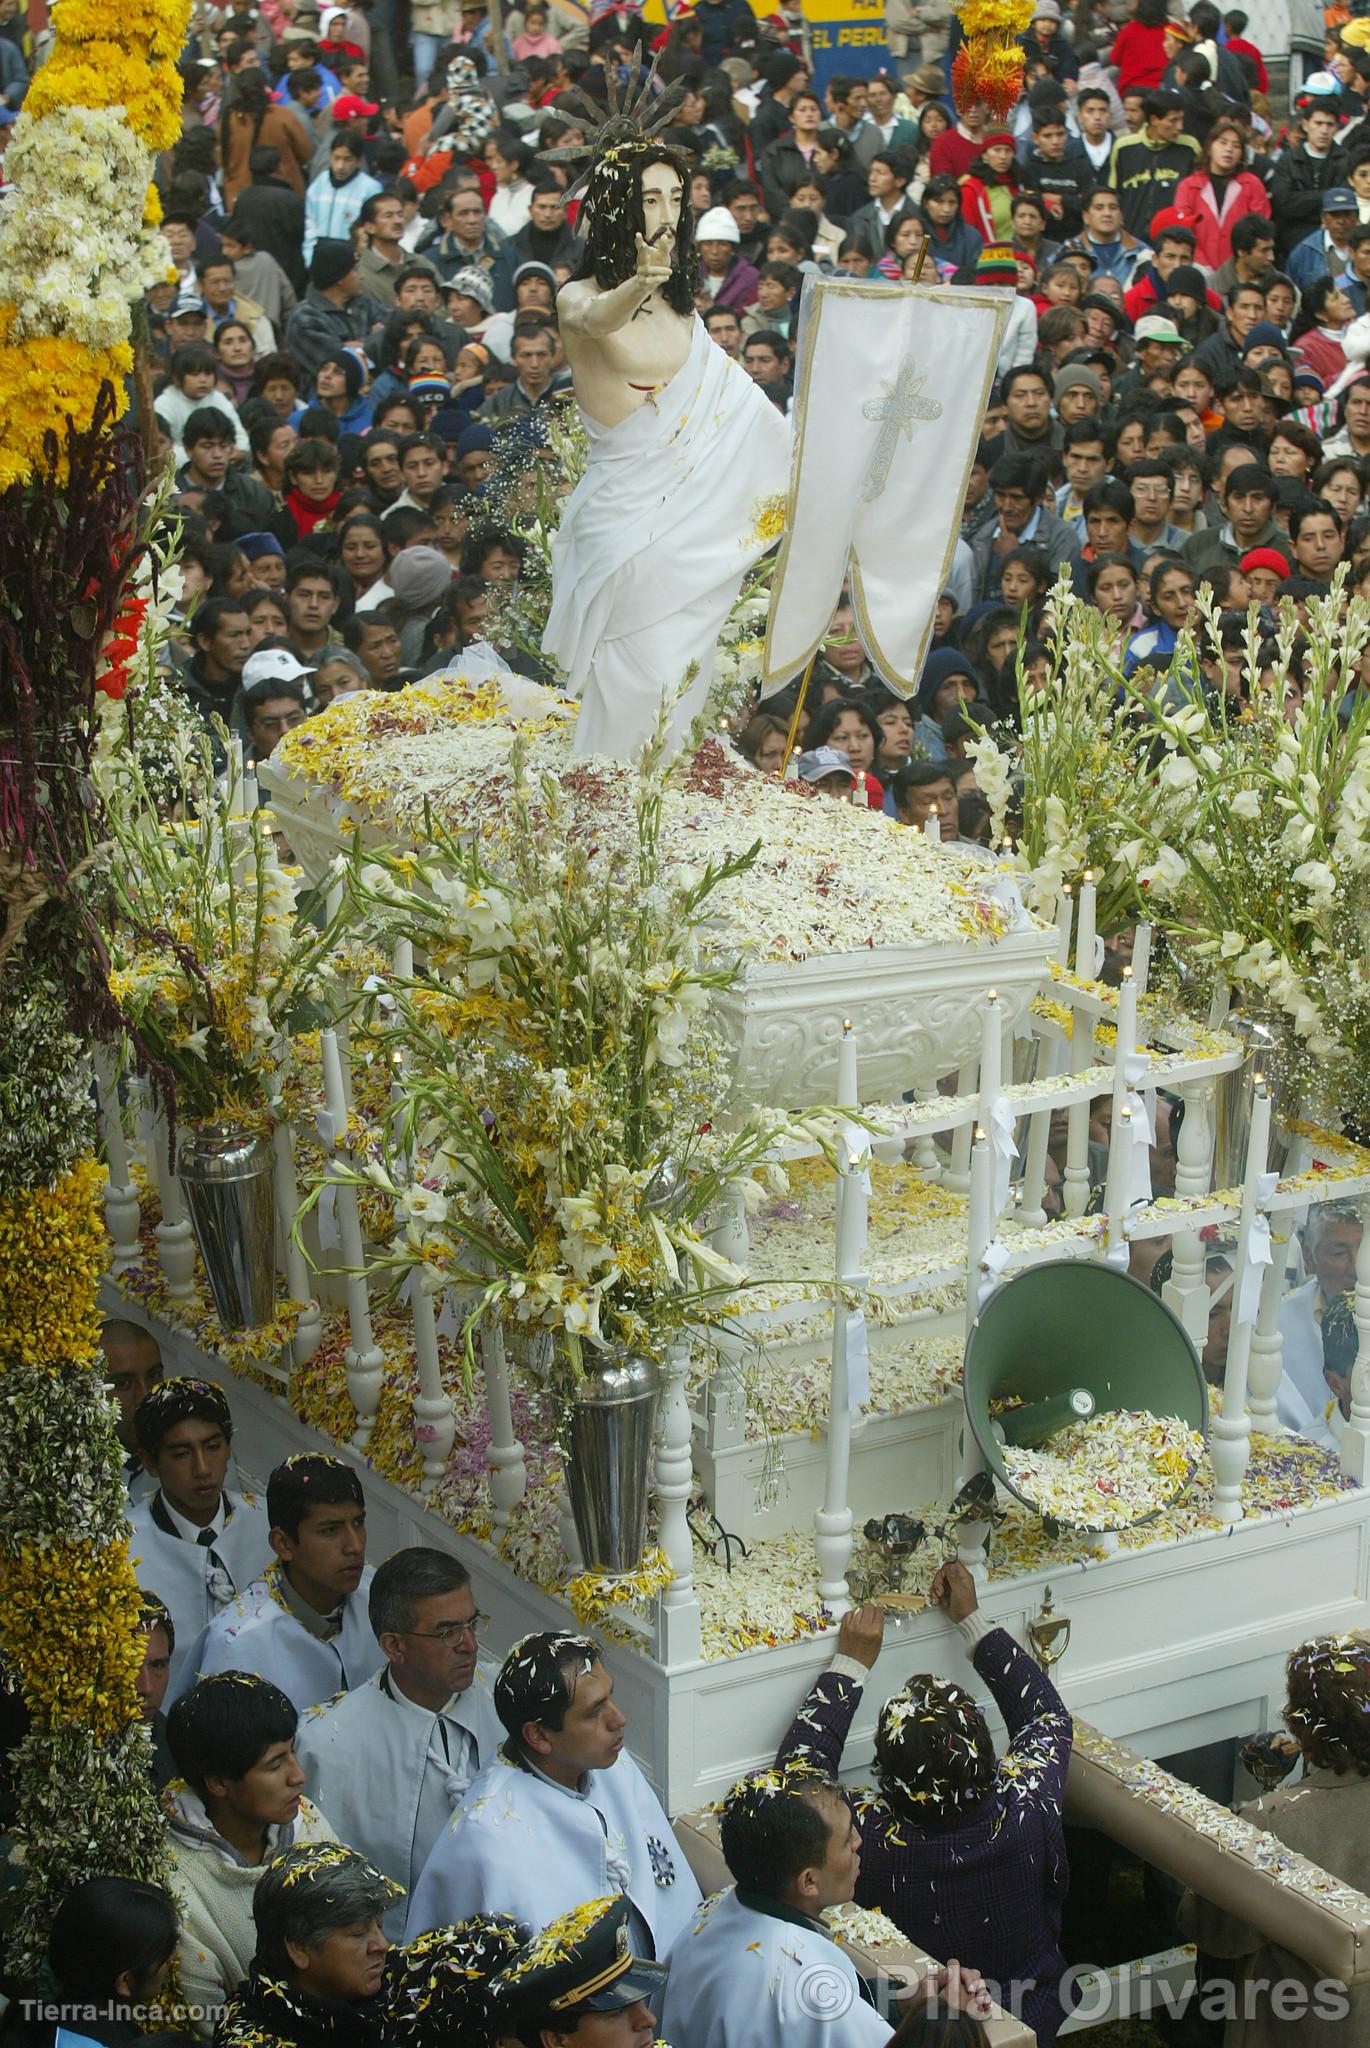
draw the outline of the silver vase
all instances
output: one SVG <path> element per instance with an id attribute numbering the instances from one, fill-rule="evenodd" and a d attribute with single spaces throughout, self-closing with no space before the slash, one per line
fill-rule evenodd
<path id="1" fill-rule="evenodd" d="M 1224 1020 L 1222 1029 L 1240 1038 L 1248 1048 L 1248 1059 L 1236 1070 L 1217 1078 L 1213 1096 L 1215 1125 L 1214 1189 L 1238 1187 L 1244 1178 L 1250 1130 L 1253 1074 L 1260 1073 L 1271 1096 L 1272 1108 L 1268 1157 L 1261 1169 L 1282 1173 L 1293 1140 L 1287 1123 L 1300 1117 L 1304 1106 L 1299 1063 L 1287 1027 L 1256 1014 L 1232 1012 Z"/>
<path id="2" fill-rule="evenodd" d="M 184 1137 L 178 1149 L 177 1168 L 196 1242 L 205 1267 L 218 1316 L 225 1330 L 238 1331 L 258 1327 L 270 1321 L 275 1303 L 274 1155 L 270 1140 L 235 1124 L 215 1122 L 203 1126 Z"/>
<path id="3" fill-rule="evenodd" d="M 587 1366 L 572 1405 L 566 1480 L 585 1568 L 607 1574 L 629 1573 L 641 1563 L 646 1547 L 648 1505 L 659 1382 L 658 1366 L 645 1357 L 628 1354 L 587 1356 Z"/>

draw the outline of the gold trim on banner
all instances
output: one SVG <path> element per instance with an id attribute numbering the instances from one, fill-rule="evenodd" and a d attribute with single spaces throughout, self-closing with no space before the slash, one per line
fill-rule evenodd
<path id="1" fill-rule="evenodd" d="M 873 285 L 867 280 L 823 280 L 811 285 L 816 302 L 804 332 L 804 365 L 802 383 L 796 407 L 797 423 L 792 450 L 789 518 L 772 586 L 763 658 L 761 699 L 774 694 L 816 658 L 827 628 L 821 630 L 799 659 L 779 678 L 772 667 L 772 630 L 777 603 L 787 570 L 794 508 L 797 503 L 803 459 L 809 388 L 823 306 L 829 296 L 890 299 L 891 285 Z M 974 304 L 988 307 L 995 315 L 994 345 L 988 355 L 980 400 L 981 421 L 996 377 L 998 353 L 1011 309 L 1002 293 L 948 285 L 922 286 L 905 283 L 893 288 L 902 299 L 929 298 L 952 306 Z M 852 537 L 849 533 L 844 573 L 850 573 L 854 614 L 864 649 L 888 686 L 906 699 L 915 693 L 935 621 L 935 601 L 912 674 L 907 685 L 893 680 L 894 669 L 874 636 L 857 562 L 852 557 Z M 942 563 L 939 591 L 945 587 L 959 534 L 959 520 L 953 527 Z M 979 438 L 978 426 L 964 461 L 957 498 L 962 503 Z M 850 516 L 853 531 L 857 514 L 855 505 Z"/>

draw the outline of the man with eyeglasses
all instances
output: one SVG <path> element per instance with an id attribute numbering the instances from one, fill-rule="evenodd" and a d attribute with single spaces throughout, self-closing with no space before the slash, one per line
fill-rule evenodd
<path id="1" fill-rule="evenodd" d="M 388 1662 L 370 1680 L 302 1718 L 297 1747 L 315 1802 L 336 1812 L 335 1829 L 376 1867 L 410 1893 L 468 1783 L 494 1758 L 503 1734 L 478 1655 L 478 1638 L 490 1618 L 478 1611 L 466 1567 L 455 1557 L 437 1549 L 416 1547 L 400 1551 L 377 1569 L 369 1593 L 370 1624 Z M 386 1931 L 394 1941 L 402 1937 L 407 1904 L 403 1898 L 386 1915 Z"/>

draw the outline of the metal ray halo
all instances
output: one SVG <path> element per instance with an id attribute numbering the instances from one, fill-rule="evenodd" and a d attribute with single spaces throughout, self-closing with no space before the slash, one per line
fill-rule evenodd
<path id="1" fill-rule="evenodd" d="M 653 102 L 653 92 L 657 82 L 661 52 L 657 52 L 639 88 L 621 93 L 615 68 L 605 67 L 607 116 L 600 104 L 580 87 L 572 86 L 560 93 L 550 112 L 557 113 L 570 102 L 591 116 L 585 142 L 539 151 L 541 161 L 549 163 L 579 163 L 585 166 L 567 192 L 568 199 L 580 192 L 589 180 L 595 161 L 616 144 L 646 144 L 660 135 L 685 95 L 686 81 L 682 78 L 672 81 Z"/>

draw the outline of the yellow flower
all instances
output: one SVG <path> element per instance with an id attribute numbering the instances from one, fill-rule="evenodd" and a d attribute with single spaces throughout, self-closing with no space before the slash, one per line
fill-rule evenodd
<path id="1" fill-rule="evenodd" d="M 0 1548 L 0 1635 L 21 1675 L 24 1698 L 37 1726 L 67 1724 L 81 1727 L 97 1745 L 112 1738 L 138 1717 L 135 1683 L 144 1650 L 136 1628 L 141 1599 L 123 1534 L 113 1543 L 39 1547 L 26 1545 L 13 1555 Z"/>
<path id="2" fill-rule="evenodd" d="M 91 1363 L 98 1347 L 101 1318 L 96 1302 L 97 1286 L 109 1260 L 101 1199 L 106 1170 L 95 1160 L 87 1158 L 50 1189 L 40 1188 L 0 1201 L 0 1373 L 8 1359 L 62 1370 Z"/>

